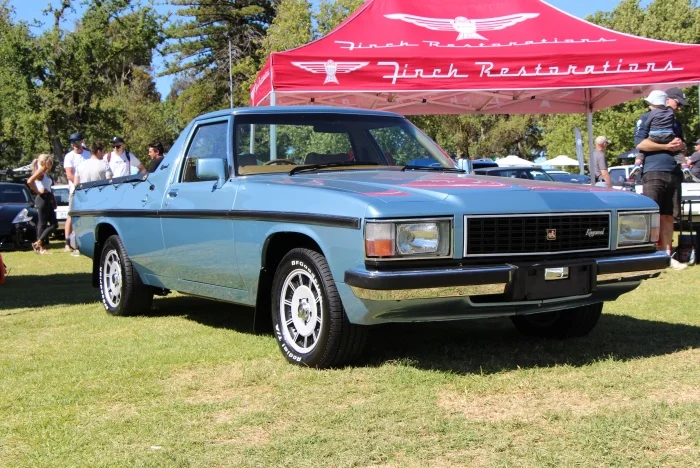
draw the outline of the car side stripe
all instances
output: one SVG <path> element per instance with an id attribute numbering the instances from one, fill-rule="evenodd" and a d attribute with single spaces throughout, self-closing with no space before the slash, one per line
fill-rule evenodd
<path id="1" fill-rule="evenodd" d="M 253 221 L 301 223 L 360 230 L 361 224 L 361 218 L 305 213 L 293 213 L 269 211 L 223 210 L 150 210 L 116 209 L 114 210 L 87 210 L 71 211 L 68 216 L 75 217 L 108 217 L 121 218 L 125 217 L 144 218 L 179 218 L 249 220 Z"/>

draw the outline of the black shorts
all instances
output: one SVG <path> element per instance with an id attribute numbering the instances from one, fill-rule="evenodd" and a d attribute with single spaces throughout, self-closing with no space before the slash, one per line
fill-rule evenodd
<path id="1" fill-rule="evenodd" d="M 642 176 L 643 194 L 653 199 L 659 206 L 661 215 L 665 215 L 677 217 L 680 216 L 681 194 L 682 175 L 674 173 L 653 171 L 646 173 Z"/>

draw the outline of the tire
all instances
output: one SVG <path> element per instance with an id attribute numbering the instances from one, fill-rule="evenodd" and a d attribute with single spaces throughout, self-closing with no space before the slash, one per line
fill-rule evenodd
<path id="1" fill-rule="evenodd" d="M 153 299 L 153 289 L 143 284 L 132 264 L 120 239 L 117 235 L 113 235 L 105 242 L 101 253 L 98 273 L 100 294 L 102 303 L 108 313 L 117 316 L 124 316 L 144 314 L 150 310 Z"/>
<path id="2" fill-rule="evenodd" d="M 347 318 L 327 262 L 324 256 L 310 249 L 296 248 L 287 253 L 278 266 L 272 284 L 272 317 L 274 333 L 281 351 L 289 362 L 300 365 L 318 368 L 337 367 L 351 363 L 360 358 L 367 342 L 367 328 L 351 324 Z"/>
<path id="3" fill-rule="evenodd" d="M 598 303 L 559 311 L 525 315 L 519 315 L 511 317 L 512 322 L 518 330 L 525 335 L 552 338 L 560 338 L 581 337 L 586 335 L 591 332 L 596 325 L 602 313 L 603 303 Z"/>

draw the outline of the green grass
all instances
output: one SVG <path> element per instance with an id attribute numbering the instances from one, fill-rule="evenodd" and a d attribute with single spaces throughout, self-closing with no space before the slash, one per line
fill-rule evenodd
<path id="1" fill-rule="evenodd" d="M 360 366 L 324 372 L 287 365 L 272 337 L 252 334 L 252 311 L 224 304 L 180 296 L 155 299 L 155 311 L 149 317 L 121 318 L 107 316 L 90 285 L 90 261 L 54 250 L 51 256 L 38 256 L 30 252 L 3 254 L 11 271 L 0 295 L 0 466 L 67 466 L 302 466 L 697 466 L 700 459 L 700 267 L 665 274 L 605 307 L 603 319 L 588 338 L 565 341 L 527 339 L 518 335 L 507 320 L 477 321 L 455 324 L 383 326 L 374 332 L 368 361 Z"/>

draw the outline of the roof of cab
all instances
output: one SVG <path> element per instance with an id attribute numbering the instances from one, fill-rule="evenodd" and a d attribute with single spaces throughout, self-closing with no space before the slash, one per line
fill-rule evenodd
<path id="1" fill-rule="evenodd" d="M 335 114 L 376 116 L 389 117 L 403 117 L 399 114 L 381 111 L 330 106 L 261 106 L 259 107 L 245 107 L 215 111 L 197 117 L 196 120 L 201 120 L 230 115 L 263 114 L 305 114 L 316 113 L 326 114 L 331 113 Z"/>

